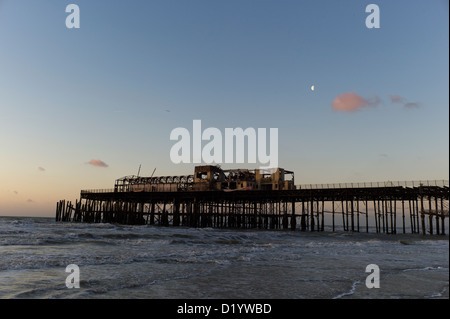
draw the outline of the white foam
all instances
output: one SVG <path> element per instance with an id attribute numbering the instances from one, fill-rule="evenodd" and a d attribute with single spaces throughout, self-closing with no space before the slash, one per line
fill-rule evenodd
<path id="1" fill-rule="evenodd" d="M 353 295 L 356 289 L 357 284 L 361 284 L 361 281 L 357 280 L 359 281 L 354 281 L 351 288 L 348 292 L 345 292 L 334 297 L 331 299 L 339 299 L 345 296 Z"/>

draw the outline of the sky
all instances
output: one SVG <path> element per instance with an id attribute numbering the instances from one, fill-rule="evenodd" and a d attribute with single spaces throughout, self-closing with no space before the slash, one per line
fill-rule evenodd
<path id="1" fill-rule="evenodd" d="M 171 131 L 179 127 L 193 131 L 193 120 L 201 120 L 202 128 L 214 127 L 224 132 L 226 128 L 278 128 L 278 166 L 295 172 L 295 184 L 449 179 L 449 2 L 440 0 L 416 1 L 347 0 L 343 1 L 257 0 L 181 0 L 123 1 L 0 0 L 0 216 L 54 216 L 57 201 L 63 199 L 74 201 L 83 189 L 112 188 L 117 178 L 137 173 L 141 164 L 140 175 L 193 175 L 194 163 L 172 163 L 169 153 L 176 141 L 169 140 Z M 80 28 L 66 28 L 66 5 L 77 4 L 80 10 Z M 379 6 L 380 28 L 366 28 L 366 6 L 372 3 Z M 221 163 L 222 168 L 257 168 L 257 163 Z"/>

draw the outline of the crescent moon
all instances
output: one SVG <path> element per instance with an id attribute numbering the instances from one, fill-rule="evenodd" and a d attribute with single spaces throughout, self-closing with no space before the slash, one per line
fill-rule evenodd
<path id="1" fill-rule="evenodd" d="M 311 87 L 312 92 L 313 91 L 315 90 L 315 86 L 313 84 Z"/>

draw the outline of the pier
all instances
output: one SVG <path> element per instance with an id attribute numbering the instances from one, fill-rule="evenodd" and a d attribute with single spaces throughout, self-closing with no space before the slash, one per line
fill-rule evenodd
<path id="1" fill-rule="evenodd" d="M 190 176 L 165 179 L 159 178 L 151 183 L 139 177 L 117 180 L 114 189 L 90 190 L 81 190 L 80 199 L 73 202 L 59 201 L 56 206 L 56 221 L 69 222 L 102 223 L 114 223 L 134 225 L 155 225 L 171 227 L 207 227 L 218 228 L 317 231 L 333 231 L 372 232 L 390 234 L 404 233 L 420 233 L 424 235 L 445 235 L 448 231 L 449 201 L 449 180 L 412 182 L 396 182 L 341 184 L 302 185 L 294 186 L 283 180 L 277 181 L 277 185 L 286 185 L 284 189 L 253 189 L 242 183 L 242 188 L 225 188 L 220 190 L 196 186 L 195 177 L 203 179 L 197 171 L 195 176 Z M 219 182 L 224 186 L 224 178 Z M 154 188 L 156 184 L 164 187 Z M 153 185 L 150 189 L 144 185 Z M 213 185 L 207 178 L 208 185 Z"/>

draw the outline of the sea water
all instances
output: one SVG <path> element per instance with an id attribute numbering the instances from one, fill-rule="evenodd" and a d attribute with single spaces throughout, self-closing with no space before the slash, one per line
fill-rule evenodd
<path id="1" fill-rule="evenodd" d="M 449 235 L 424 236 L 419 234 L 400 234 L 394 235 L 369 233 L 244 230 L 99 224 L 63 223 L 46 218 L 0 217 L 0 298 L 155 298 L 174 299 L 207 298 L 296 299 L 383 298 L 449 298 Z M 80 288 L 69 289 L 65 280 L 72 274 L 65 271 L 68 265 L 78 265 Z M 379 288 L 367 288 L 366 279 L 372 273 L 366 272 L 366 267 L 373 264 L 379 267 Z"/>

